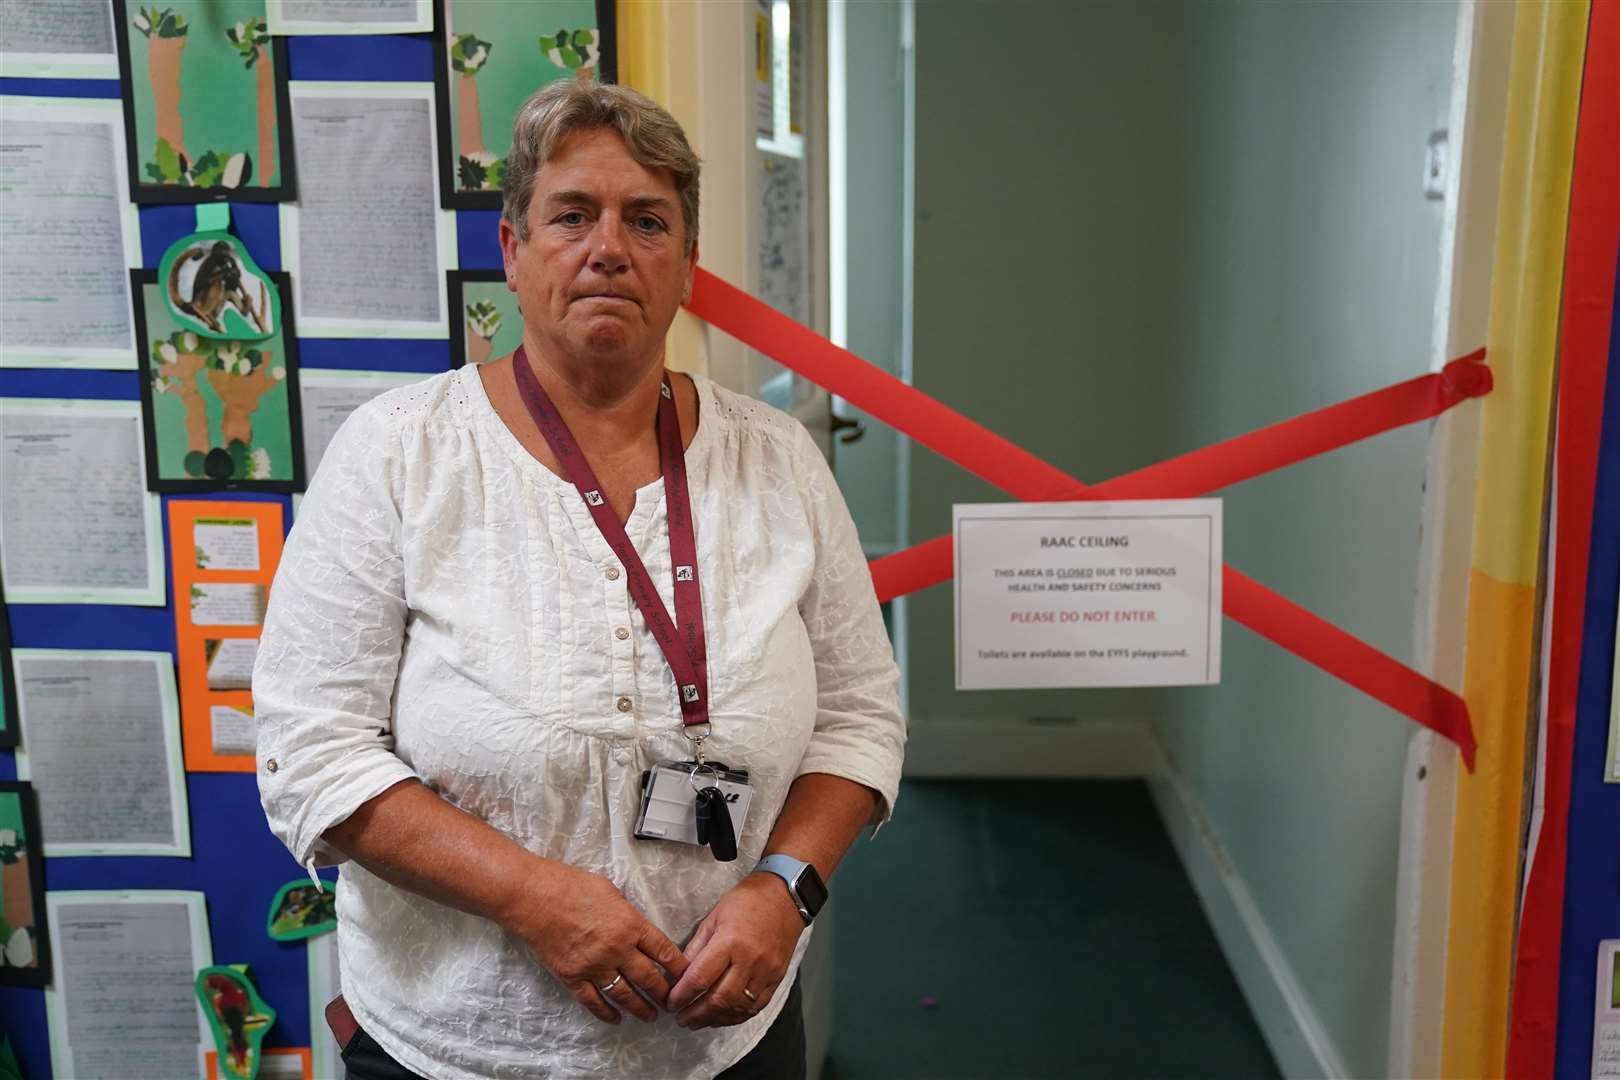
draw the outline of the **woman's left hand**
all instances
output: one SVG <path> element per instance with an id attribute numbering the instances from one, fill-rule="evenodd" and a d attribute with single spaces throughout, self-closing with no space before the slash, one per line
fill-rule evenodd
<path id="1" fill-rule="evenodd" d="M 703 921 L 683 951 L 689 963 L 686 972 L 669 994 L 669 1008 L 678 1010 L 677 1023 L 688 1029 L 736 1025 L 746 1021 L 766 1007 L 787 971 L 804 924 L 781 879 L 773 874 L 753 873 L 727 893 Z"/>

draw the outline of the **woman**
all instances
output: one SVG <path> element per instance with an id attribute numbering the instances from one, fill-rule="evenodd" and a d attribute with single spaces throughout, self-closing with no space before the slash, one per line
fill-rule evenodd
<path id="1" fill-rule="evenodd" d="M 358 409 L 333 440 L 289 539 L 272 594 L 254 679 L 260 790 L 270 826 L 304 865 L 345 863 L 338 915 L 344 998 L 359 1029 L 344 1050 L 350 1077 L 796 1076 L 804 1071 L 802 1021 L 794 979 L 826 878 L 862 828 L 887 819 L 896 794 L 904 739 L 895 665 L 853 525 L 830 472 L 805 430 L 786 416 L 705 380 L 665 372 L 663 342 L 697 265 L 698 164 L 678 124 L 658 106 L 627 88 L 564 82 L 542 89 L 519 110 L 499 226 L 507 280 L 524 313 L 523 346 L 513 355 L 400 388 Z M 705 846 L 663 838 L 644 821 L 643 773 L 658 786 L 648 812 L 707 835 Z M 719 764 L 748 775 L 722 785 Z"/>

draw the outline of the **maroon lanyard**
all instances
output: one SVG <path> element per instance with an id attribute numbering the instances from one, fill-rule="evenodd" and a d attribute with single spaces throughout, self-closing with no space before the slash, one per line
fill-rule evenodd
<path id="1" fill-rule="evenodd" d="M 513 359 L 519 393 L 567 477 L 578 489 L 601 534 L 625 568 L 630 594 L 642 613 L 675 676 L 685 728 L 709 724 L 709 711 L 705 637 L 695 539 L 679 422 L 669 377 L 663 377 L 656 424 L 668 522 L 677 626 L 671 618 L 643 562 L 604 496 L 579 444 L 530 368 L 524 348 L 520 346 Z"/>

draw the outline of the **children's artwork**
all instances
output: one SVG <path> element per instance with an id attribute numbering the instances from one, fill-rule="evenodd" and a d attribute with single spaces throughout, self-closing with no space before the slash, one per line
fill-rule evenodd
<path id="1" fill-rule="evenodd" d="M 313 1053 L 310 1047 L 264 1047 L 257 1080 L 315 1080 Z M 205 1080 L 224 1080 L 226 1074 L 221 1071 L 218 1053 L 211 1049 L 202 1049 L 203 1065 L 202 1074 Z M 342 1067 L 328 1074 L 335 1078 L 343 1075 Z M 6 1080 L 1 1073 L 0 1080 Z"/>
<path id="2" fill-rule="evenodd" d="M 165 3 L 139 4 L 114 0 L 131 185 L 137 202 L 191 203 L 216 201 L 279 202 L 295 198 L 286 87 L 287 60 L 284 42 L 269 35 L 264 0 L 169 0 Z"/>
<path id="3" fill-rule="evenodd" d="M 31 784 L 0 780 L 0 985 L 44 986 L 50 982 L 51 971 L 49 941 L 45 916 L 43 854 L 37 809 Z"/>
<path id="4" fill-rule="evenodd" d="M 289 492 L 303 488 L 304 477 L 298 407 L 295 344 L 286 274 L 269 275 L 281 294 L 281 320 L 274 336 L 258 342 L 214 340 L 181 325 L 170 312 L 164 286 L 153 270 L 131 271 L 140 341 L 148 490 L 163 492 L 230 490 Z"/>
<path id="5" fill-rule="evenodd" d="M 251 683 L 265 601 L 281 555 L 284 534 L 283 509 L 279 501 L 247 502 L 172 500 L 167 503 L 174 598 L 175 624 L 185 768 L 189 771 L 254 772 L 256 732 Z"/>
<path id="6" fill-rule="evenodd" d="M 467 363 L 481 364 L 513 352 L 522 342 L 523 324 L 516 294 L 508 290 L 503 271 L 475 270 L 448 272 L 447 277 L 449 307 L 453 320 L 451 339 L 451 365 L 457 369 Z"/>
<path id="7" fill-rule="evenodd" d="M 9 624 L 9 609 L 5 602 L 3 582 L 0 582 L 0 747 L 12 747 L 17 745 L 17 705 L 11 653 L 11 640 Z"/>
<path id="8" fill-rule="evenodd" d="M 238 238 L 221 231 L 194 233 L 172 244 L 159 263 L 159 281 L 164 284 L 169 315 L 183 328 L 208 338 L 260 342 L 277 334 L 281 316 L 279 290 L 267 274 L 258 267 Z"/>
<path id="9" fill-rule="evenodd" d="M 335 929 L 337 924 L 335 889 L 331 881 L 318 888 L 309 878 L 301 878 L 288 883 L 280 888 L 270 906 L 266 931 L 274 940 L 287 941 L 308 938 Z"/>
<path id="10" fill-rule="evenodd" d="M 258 1074 L 261 1062 L 261 1044 L 277 1014 L 263 1001 L 249 976 L 247 965 L 215 966 L 202 968 L 196 979 L 196 992 L 210 1023 L 216 1047 L 220 1074 L 232 1080 L 253 1080 Z"/>
<path id="11" fill-rule="evenodd" d="M 8 1036 L 0 1035 L 0 1080 L 24 1080 L 20 1066 L 11 1047 Z"/>
<path id="12" fill-rule="evenodd" d="M 501 0 L 439 0 L 435 77 L 438 87 L 441 194 L 446 208 L 498 208 L 513 122 L 522 103 L 540 87 L 562 77 L 616 81 L 614 0 L 537 0 L 519 5 Z"/>

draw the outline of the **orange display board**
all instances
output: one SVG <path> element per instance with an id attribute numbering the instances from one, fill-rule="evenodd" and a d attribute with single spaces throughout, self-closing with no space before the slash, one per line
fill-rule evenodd
<path id="1" fill-rule="evenodd" d="M 267 1047 L 263 1049 L 257 1080 L 313 1080 L 313 1057 L 311 1047 L 275 1048 Z M 224 1080 L 219 1069 L 217 1052 L 209 1049 L 205 1052 L 206 1064 L 206 1077 L 210 1080 Z"/>
<path id="2" fill-rule="evenodd" d="M 173 608 L 175 614 L 181 720 L 186 770 L 210 772 L 255 771 L 253 743 L 255 728 L 250 678 L 271 583 L 283 548 L 283 507 L 277 502 L 169 500 L 168 504 Z"/>

